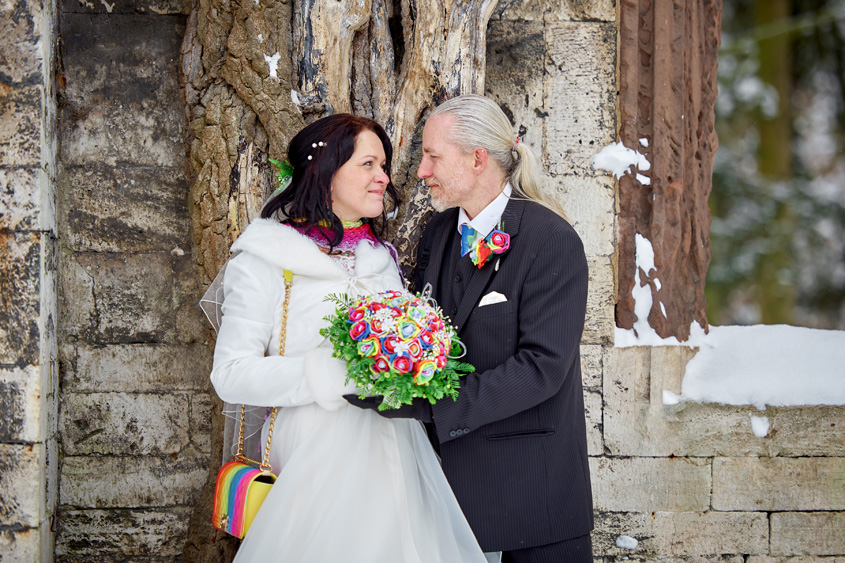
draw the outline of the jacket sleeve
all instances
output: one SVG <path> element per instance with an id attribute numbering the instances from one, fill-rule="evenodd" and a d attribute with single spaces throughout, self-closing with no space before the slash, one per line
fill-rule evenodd
<path id="1" fill-rule="evenodd" d="M 585 320 L 588 274 L 586 259 L 580 238 L 570 228 L 559 232 L 551 239 L 540 245 L 524 279 L 517 313 L 518 341 L 516 353 L 504 362 L 481 373 L 472 373 L 463 378 L 457 402 L 440 401 L 433 406 L 433 416 L 439 440 L 444 442 L 489 423 L 508 418 L 542 403 L 560 391 L 567 375 L 578 372 L 572 369 L 573 363 L 579 361 L 579 345 Z M 452 433 L 456 429 L 463 429 L 459 434 Z M 485 330 L 496 330 L 493 325 Z"/>
<path id="2" fill-rule="evenodd" d="M 211 380 L 219 397 L 225 401 L 260 406 L 297 406 L 315 402 L 330 411 L 346 405 L 343 394 L 356 392 L 355 388 L 344 385 L 346 367 L 344 362 L 331 357 L 331 349 L 323 347 L 310 350 L 302 356 L 288 356 L 266 355 L 267 351 L 276 347 L 278 335 L 274 330 L 278 304 L 284 296 L 284 283 L 281 270 L 271 266 L 259 258 L 245 252 L 238 255 L 229 262 L 224 277 L 224 289 L 223 316 L 215 349 Z"/>

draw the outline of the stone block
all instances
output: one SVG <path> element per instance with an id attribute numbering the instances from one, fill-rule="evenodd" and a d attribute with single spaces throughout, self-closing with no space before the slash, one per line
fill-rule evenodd
<path id="1" fill-rule="evenodd" d="M 64 458 L 60 480 L 60 505 L 67 508 L 171 507 L 175 505 L 192 506 L 208 474 L 208 458 L 175 456 L 157 457 L 129 456 L 99 456 L 95 457 L 72 456 Z"/>
<path id="2" fill-rule="evenodd" d="M 156 392 L 165 389 L 169 391 L 186 390 L 208 390 L 212 361 L 212 351 L 201 345 L 188 346 L 161 344 L 120 344 L 107 346 L 68 345 L 63 348 L 63 356 L 68 360 L 62 375 L 62 387 L 64 392 Z"/>
<path id="3" fill-rule="evenodd" d="M 42 122 L 41 94 L 43 90 L 41 86 L 29 86 L 18 88 L 0 88 L 0 166 L 39 166 L 41 157 L 41 128 Z"/>
<path id="4" fill-rule="evenodd" d="M 589 22 L 593 21 L 610 22 L 616 21 L 616 0 L 552 0 L 547 3 L 548 7 L 546 14 L 546 19 L 550 21 L 560 20 L 581 21 Z"/>
<path id="5" fill-rule="evenodd" d="M 771 555 L 779 556 L 792 555 L 845 555 L 845 512 L 776 512 L 771 515 Z"/>
<path id="6" fill-rule="evenodd" d="M 845 563 L 845 556 L 839 557 L 820 557 L 808 556 L 786 557 L 774 557 L 762 555 L 758 556 L 754 555 L 747 558 L 745 563 Z"/>
<path id="7" fill-rule="evenodd" d="M 0 532 L 0 563 L 17 563 L 47 561 L 47 559 L 42 558 L 42 528 L 7 529 Z"/>
<path id="8" fill-rule="evenodd" d="M 768 521 L 766 513 L 752 513 L 740 512 L 724 513 L 710 512 L 598 513 L 593 534 L 594 553 L 618 557 L 628 557 L 632 560 L 654 561 L 688 556 L 698 561 L 705 557 L 727 555 L 768 554 Z M 616 546 L 615 542 L 618 535 L 626 535 L 637 539 L 639 543 L 634 550 L 623 549 Z"/>
<path id="9" fill-rule="evenodd" d="M 601 391 L 602 385 L 602 364 L 603 350 L 602 346 L 596 345 L 585 345 L 581 344 L 580 350 L 582 377 L 582 383 L 585 389 Z"/>
<path id="10" fill-rule="evenodd" d="M 178 168 L 183 166 L 185 156 L 182 107 L 179 103 L 162 103 L 162 99 L 178 101 L 177 61 L 184 30 L 184 18 L 151 18 L 143 16 L 92 16 L 85 14 L 65 14 L 61 21 L 64 74 L 67 82 L 63 94 L 60 138 L 62 161 L 68 165 L 109 166 L 132 164 Z"/>
<path id="11" fill-rule="evenodd" d="M 149 510 L 122 509 L 112 510 L 70 510 L 63 512 L 59 522 L 58 541 L 56 545 L 56 556 L 58 561 L 96 560 L 101 561 L 123 561 L 127 558 L 138 558 L 155 557 L 172 561 L 180 558 L 192 510 L 190 507 L 172 507 L 167 509 Z"/>
<path id="12" fill-rule="evenodd" d="M 0 232 L 0 364 L 23 367 L 37 363 L 39 358 L 39 326 L 40 314 L 42 235 L 37 232 L 24 233 Z"/>
<path id="13" fill-rule="evenodd" d="M 131 0 L 116 0 L 110 3 L 104 0 L 60 0 L 62 14 L 76 13 L 93 14 L 139 14 L 160 15 L 189 14 L 191 7 L 191 2 L 187 0 L 147 0 L 142 2 Z"/>
<path id="14" fill-rule="evenodd" d="M 211 437 L 212 429 L 212 417 L 214 416 L 211 398 L 208 393 L 195 393 L 191 397 L 190 433 L 191 442 L 204 456 L 210 456 L 212 445 Z"/>
<path id="15" fill-rule="evenodd" d="M 615 272 L 613 262 L 610 257 L 598 256 L 588 256 L 587 260 L 589 272 L 587 306 L 584 333 L 581 340 L 582 344 L 612 344 L 615 326 Z"/>
<path id="16" fill-rule="evenodd" d="M 594 506 L 598 511 L 626 512 L 641 511 L 645 512 L 662 511 L 687 512 L 708 510 L 710 506 L 711 470 L 709 460 L 692 458 L 590 458 Z"/>
<path id="17" fill-rule="evenodd" d="M 170 251 L 190 244 L 191 235 L 190 231 L 191 223 L 187 208 L 187 186 L 182 169 L 133 166 L 110 168 L 84 166 L 68 168 L 67 172 L 71 189 L 63 196 L 69 244 L 75 251 L 117 252 Z"/>
<path id="18" fill-rule="evenodd" d="M 662 563 L 745 563 L 745 559 L 743 555 L 685 556 L 675 557 L 649 556 L 644 558 L 626 555 L 619 557 L 611 557 L 605 560 L 601 559 L 594 559 L 594 563 L 614 563 L 618 561 L 624 561 L 630 563 L 636 563 L 640 562 L 647 563 L 657 562 Z"/>
<path id="19" fill-rule="evenodd" d="M 566 175 L 555 178 L 553 189 L 562 203 L 571 223 L 580 236 L 584 244 L 585 252 L 588 256 L 609 256 L 614 254 L 616 231 L 615 212 L 616 204 L 614 179 L 607 177 L 592 177 Z"/>
<path id="20" fill-rule="evenodd" d="M 499 0 L 496 5 L 490 19 L 490 24 L 504 22 L 508 22 L 535 21 L 542 22 L 546 15 L 546 4 L 530 0 Z"/>
<path id="21" fill-rule="evenodd" d="M 38 180 L 39 172 L 38 168 L 0 168 L 0 230 L 15 231 L 35 230 L 39 229 L 39 224 L 41 200 L 41 193 Z"/>
<path id="22" fill-rule="evenodd" d="M 59 423 L 62 430 L 62 447 L 65 455 L 107 454 L 122 455 L 176 454 L 189 444 L 189 418 L 188 395 L 183 393 L 153 394 L 106 393 L 64 393 Z"/>
<path id="23" fill-rule="evenodd" d="M 211 332 L 211 325 L 199 306 L 199 302 L 205 290 L 200 284 L 198 268 L 191 252 L 187 251 L 184 255 L 171 257 L 174 276 L 174 296 L 175 330 L 173 340 L 189 346 L 200 342 L 204 346 L 208 346 L 208 337 Z M 188 239 L 184 244 L 191 244 Z"/>
<path id="24" fill-rule="evenodd" d="M 41 2 L 34 0 L 8 0 L 0 4 L 0 83 L 33 85 L 41 83 L 43 58 L 42 46 L 43 22 L 44 15 Z"/>
<path id="25" fill-rule="evenodd" d="M 588 455 L 593 456 L 597 456 L 603 454 L 602 433 L 602 400 L 601 393 L 597 391 L 589 391 L 585 390 L 584 394 Z"/>
<path id="26" fill-rule="evenodd" d="M 156 253 L 118 255 L 109 254 L 77 253 L 66 256 L 62 264 L 61 283 L 62 287 L 61 320 L 60 325 L 64 334 L 102 343 L 126 343 L 161 342 L 169 329 L 173 329 L 173 291 L 170 254 Z"/>
<path id="27" fill-rule="evenodd" d="M 739 407 L 685 402 L 675 405 L 663 405 L 663 389 L 679 393 L 682 370 L 695 352 L 685 347 L 637 347 L 620 349 L 607 347 L 603 358 L 604 412 L 604 445 L 611 454 L 623 456 L 724 456 L 728 457 L 755 456 L 814 456 L 845 457 L 845 443 L 842 439 L 842 429 L 845 425 L 845 411 L 840 407 L 819 406 L 811 407 L 770 407 L 764 412 L 770 421 L 770 432 L 766 438 L 757 438 L 751 429 L 750 414 L 763 415 L 751 407 Z"/>
<path id="28" fill-rule="evenodd" d="M 40 367 L 36 365 L 22 368 L 0 368 L 0 410 L 3 414 L 0 418 L 0 442 L 35 442 L 43 439 L 45 424 L 45 407 L 42 403 L 42 392 Z"/>
<path id="29" fill-rule="evenodd" d="M 544 2 L 538 2 L 531 0 L 499 0 L 490 21 L 504 20 L 527 21 L 603 21 L 610 22 L 616 20 L 616 2 L 612 0 L 552 0 Z"/>
<path id="30" fill-rule="evenodd" d="M 43 489 L 43 479 L 44 451 L 42 445 L 34 444 L 25 445 L 11 444 L 0 444 L 0 516 L 0 529 L 18 529 L 28 527 L 37 527 L 40 523 Z"/>
<path id="31" fill-rule="evenodd" d="M 713 508 L 717 510 L 742 511 L 845 510 L 845 458 L 782 458 L 748 457 L 744 458 L 717 458 L 713 460 Z"/>
<path id="32" fill-rule="evenodd" d="M 543 88 L 544 64 L 546 46 L 542 19 L 535 21 L 521 20 L 490 21 L 487 32 L 487 66 L 485 78 L 485 93 L 496 101 L 511 121 L 522 142 L 532 148 L 539 158 L 543 156 L 543 119 L 545 115 Z"/>
<path id="33" fill-rule="evenodd" d="M 544 121 L 545 131 L 545 159 L 551 172 L 556 175 L 573 174 L 579 176 L 597 175 L 591 166 L 593 156 L 616 139 L 616 48 L 617 30 L 615 24 L 561 22 L 548 24 L 546 28 L 548 52 L 544 87 L 547 117 Z"/>

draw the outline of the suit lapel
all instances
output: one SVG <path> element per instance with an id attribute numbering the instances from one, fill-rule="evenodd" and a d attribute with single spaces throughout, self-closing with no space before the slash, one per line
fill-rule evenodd
<path id="1" fill-rule="evenodd" d="M 494 256 L 480 269 L 473 266 L 473 273 L 469 280 L 456 314 L 452 320 L 460 332 L 473 309 L 496 269 L 496 263 L 505 259 L 510 251 L 510 249 L 503 254 Z M 513 245 L 513 239 L 518 233 L 525 203 L 524 200 L 511 199 L 508 203 L 502 215 L 503 230 L 511 237 L 511 245 Z"/>

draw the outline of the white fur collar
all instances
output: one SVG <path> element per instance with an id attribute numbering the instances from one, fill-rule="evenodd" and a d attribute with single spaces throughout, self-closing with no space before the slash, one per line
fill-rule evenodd
<path id="1" fill-rule="evenodd" d="M 324 278 L 337 278 L 344 279 L 349 277 L 340 265 L 321 251 L 315 243 L 292 228 L 273 219 L 256 218 L 249 225 L 231 247 L 233 253 L 241 251 L 253 254 L 279 268 L 292 270 L 295 274 Z M 356 270 L 359 277 L 373 273 L 381 273 L 392 266 L 393 259 L 385 246 L 374 246 L 367 241 L 362 241 L 356 249 Z"/>

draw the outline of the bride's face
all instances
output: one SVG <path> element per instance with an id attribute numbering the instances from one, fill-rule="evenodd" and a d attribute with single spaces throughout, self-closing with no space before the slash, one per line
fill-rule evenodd
<path id="1" fill-rule="evenodd" d="M 353 155 L 335 172 L 331 183 L 332 211 L 341 221 L 356 221 L 362 218 L 373 218 L 382 214 L 384 207 L 383 199 L 389 180 L 385 172 L 386 162 L 384 148 L 378 136 L 370 130 L 364 130 L 356 137 Z"/>

